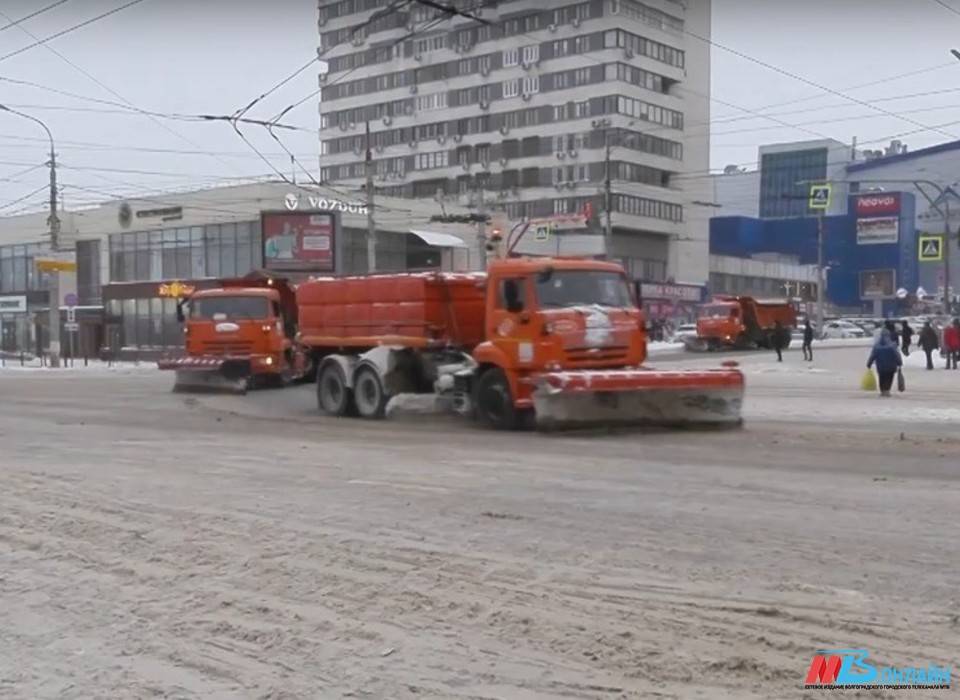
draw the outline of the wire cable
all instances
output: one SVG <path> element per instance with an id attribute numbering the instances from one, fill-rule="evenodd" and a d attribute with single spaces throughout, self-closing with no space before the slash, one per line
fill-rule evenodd
<path id="1" fill-rule="evenodd" d="M 56 1 L 19 19 L 10 21 L 7 25 L 0 27 L 0 32 L 4 31 L 14 26 L 16 26 L 31 19 L 68 2 L 70 0 L 56 0 Z"/>
<path id="2" fill-rule="evenodd" d="M 144 1 L 145 0 L 131 0 L 125 4 L 77 24 L 43 38 L 30 45 L 21 48 L 9 53 L 0 56 L 0 62 L 21 54 L 38 46 L 43 45 L 50 41 L 85 27 Z"/>

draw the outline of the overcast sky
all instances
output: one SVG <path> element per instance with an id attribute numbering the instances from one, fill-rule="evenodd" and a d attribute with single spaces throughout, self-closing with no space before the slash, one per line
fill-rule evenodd
<path id="1" fill-rule="evenodd" d="M 55 135 L 67 205 L 126 195 L 272 173 L 271 169 L 225 124 L 146 118 L 125 109 L 92 101 L 104 100 L 168 114 L 229 114 L 310 60 L 316 50 L 316 0 L 142 0 L 138 4 L 18 55 L 7 55 L 36 41 L 17 25 L 0 29 L 0 102 L 45 120 Z M 714 0 L 714 41 L 749 57 L 904 117 L 889 116 L 715 47 L 713 55 L 713 112 L 711 125 L 688 124 L 691 135 L 712 129 L 712 167 L 735 163 L 752 166 L 760 143 L 827 136 L 848 142 L 855 136 L 868 147 L 879 147 L 898 134 L 913 149 L 960 137 L 960 64 L 949 55 L 950 47 L 960 47 L 960 0 L 942 0 L 956 9 L 956 14 L 931 0 Z M 43 204 L 46 170 L 40 166 L 46 159 L 46 136 L 37 124 L 0 111 L 0 215 Z M 125 4 L 131 0 L 61 0 L 61 4 L 21 25 L 41 39 Z M 314 98 L 293 111 L 283 121 L 306 130 L 280 136 L 307 168 L 317 168 L 317 110 Z M 301 74 L 251 111 L 249 116 L 269 118 L 317 88 L 314 69 Z M 294 167 L 264 129 L 250 125 L 243 132 L 285 174 Z M 7 0 L 0 11 L 17 20 L 57 0 Z M 758 118 L 738 108 L 768 113 L 773 119 Z M 925 72 L 893 81 L 890 77 L 913 71 Z M 72 92 L 89 100 L 58 94 L 48 89 Z M 45 88 L 16 84 L 10 80 L 30 81 Z M 949 123 L 937 132 L 922 128 Z M 938 95 L 915 95 L 947 90 Z"/>

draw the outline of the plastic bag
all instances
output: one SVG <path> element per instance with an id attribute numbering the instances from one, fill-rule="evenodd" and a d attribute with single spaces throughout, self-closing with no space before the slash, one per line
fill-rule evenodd
<path id="1" fill-rule="evenodd" d="M 897 380 L 897 388 L 899 392 L 905 392 L 905 380 L 902 371 L 898 369 Z"/>
<path id="2" fill-rule="evenodd" d="M 877 385 L 876 378 L 872 369 L 867 369 L 862 378 L 861 383 L 861 389 L 864 391 L 877 391 Z"/>

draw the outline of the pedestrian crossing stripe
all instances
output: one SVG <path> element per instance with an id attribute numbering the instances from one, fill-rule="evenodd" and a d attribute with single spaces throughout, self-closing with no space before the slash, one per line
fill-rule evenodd
<path id="1" fill-rule="evenodd" d="M 829 208 L 831 197 L 831 186 L 828 184 L 819 184 L 817 185 L 811 185 L 810 189 L 808 205 L 810 209 L 815 209 L 824 210 Z"/>
<path id="2" fill-rule="evenodd" d="M 934 262 L 943 260 L 943 240 L 941 236 L 919 236 L 919 260 L 923 262 Z"/>

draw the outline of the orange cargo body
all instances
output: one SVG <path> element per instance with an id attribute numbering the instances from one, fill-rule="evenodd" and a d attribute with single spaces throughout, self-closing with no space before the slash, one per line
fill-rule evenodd
<path id="1" fill-rule="evenodd" d="M 784 301 L 756 300 L 755 305 L 758 325 L 765 329 L 769 329 L 775 326 L 776 321 L 780 321 L 781 325 L 788 328 L 796 326 L 796 311 L 791 303 Z"/>
<path id="2" fill-rule="evenodd" d="M 436 273 L 399 273 L 368 276 L 319 278 L 307 281 L 297 288 L 301 343 L 316 349 L 354 348 L 360 349 L 386 345 L 400 345 L 413 348 L 454 346 L 469 351 L 484 339 L 485 276 L 480 274 Z"/>

